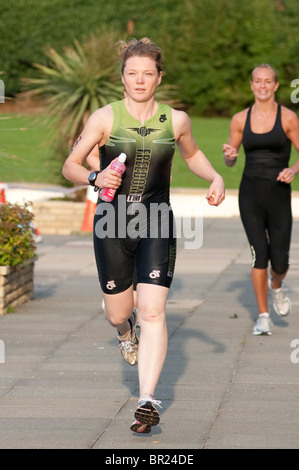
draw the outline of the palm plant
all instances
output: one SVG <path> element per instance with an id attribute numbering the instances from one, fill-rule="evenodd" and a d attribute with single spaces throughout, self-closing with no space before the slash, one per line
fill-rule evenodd
<path id="1" fill-rule="evenodd" d="M 51 49 L 45 53 L 51 60 L 51 66 L 34 63 L 33 67 L 37 69 L 39 73 L 38 78 L 27 78 L 23 80 L 27 89 L 25 94 L 30 97 L 44 97 L 48 115 L 56 117 L 55 127 L 60 130 L 61 137 L 70 145 L 81 131 L 89 115 L 98 108 L 107 104 L 112 101 L 120 99 L 123 95 L 123 86 L 119 80 L 113 52 L 113 46 L 115 39 L 113 33 L 106 33 L 100 37 L 93 35 L 81 45 L 76 39 L 73 46 L 65 48 L 64 53 L 58 53 L 55 49 Z"/>
<path id="2" fill-rule="evenodd" d="M 31 98 L 40 97 L 45 100 L 47 116 L 51 118 L 49 122 L 54 130 L 54 136 L 56 143 L 56 155 L 63 159 L 82 130 L 89 115 L 97 109 L 109 103 L 123 98 L 124 90 L 120 75 L 120 71 L 117 65 L 115 45 L 116 41 L 116 33 L 106 32 L 100 36 L 94 34 L 81 45 L 76 39 L 73 46 L 65 48 L 62 54 L 52 48 L 45 53 L 51 62 L 50 66 L 34 63 L 33 67 L 39 72 L 37 77 L 23 79 L 27 90 L 23 93 Z M 157 100 L 181 108 L 181 104 L 176 98 L 176 87 L 169 85 L 161 85 L 157 92 Z"/>

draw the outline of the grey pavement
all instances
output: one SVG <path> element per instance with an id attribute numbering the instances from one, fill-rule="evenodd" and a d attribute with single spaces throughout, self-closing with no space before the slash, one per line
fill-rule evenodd
<path id="1" fill-rule="evenodd" d="M 45 235 L 38 247 L 39 256 L 35 269 L 35 299 L 17 308 L 15 312 L 0 317 L 0 338 L 5 346 L 5 362 L 0 365 L 0 449 L 100 449 L 108 451 L 119 449 L 142 449 L 158 451 L 164 449 L 271 449 L 299 447 L 299 286 L 299 220 L 294 221 L 290 269 L 286 283 L 293 301 L 293 313 L 283 320 L 271 311 L 273 323 L 273 337 L 254 337 L 252 331 L 257 312 L 250 279 L 250 254 L 240 218 L 208 218 L 204 220 L 203 245 L 198 250 L 184 249 L 184 239 L 179 239 L 176 272 L 167 305 L 169 344 L 167 359 L 156 392 L 156 398 L 162 400 L 161 421 L 148 435 L 136 435 L 129 430 L 138 396 L 137 368 L 127 365 L 120 356 L 114 331 L 105 319 L 101 306 L 102 295 L 98 283 L 90 234 L 69 236 Z"/>

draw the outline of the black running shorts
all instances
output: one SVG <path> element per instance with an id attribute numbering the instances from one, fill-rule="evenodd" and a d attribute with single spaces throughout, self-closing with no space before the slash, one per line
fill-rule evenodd
<path id="1" fill-rule="evenodd" d="M 173 278 L 176 254 L 176 244 L 174 220 L 173 214 L 170 206 L 164 203 L 162 210 L 150 212 L 147 208 L 146 216 L 137 218 L 138 210 L 132 215 L 125 215 L 125 221 L 119 219 L 117 211 L 112 210 L 108 213 L 111 207 L 110 203 L 99 202 L 94 221 L 94 249 L 100 284 L 104 293 L 109 294 L 121 293 L 130 287 L 133 283 L 134 271 L 136 265 L 136 279 L 137 283 L 153 284 L 169 288 Z"/>

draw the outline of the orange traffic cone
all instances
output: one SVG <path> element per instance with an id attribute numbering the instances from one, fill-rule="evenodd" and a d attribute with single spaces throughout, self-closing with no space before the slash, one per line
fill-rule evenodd
<path id="1" fill-rule="evenodd" d="M 89 186 L 87 190 L 86 199 L 86 206 L 83 223 L 82 224 L 81 231 L 90 232 L 94 231 L 93 230 L 93 224 L 94 216 L 97 204 L 98 194 L 98 192 L 94 191 L 93 187 Z"/>
<path id="2" fill-rule="evenodd" d="M 0 182 L 0 204 L 5 204 L 6 202 L 5 191 L 7 187 L 7 185 L 2 182 Z"/>
<path id="3" fill-rule="evenodd" d="M 42 240 L 42 236 L 38 228 L 32 223 L 30 224 L 31 226 L 33 238 L 35 242 L 36 243 L 40 243 Z"/>

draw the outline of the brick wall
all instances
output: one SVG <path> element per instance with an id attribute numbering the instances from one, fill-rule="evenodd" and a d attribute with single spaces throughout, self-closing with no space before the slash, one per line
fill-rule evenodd
<path id="1" fill-rule="evenodd" d="M 33 298 L 34 292 L 34 261 L 27 265 L 23 265 L 16 267 L 0 266 L 0 314 L 6 313 L 8 307 L 15 307 Z"/>
<path id="2" fill-rule="evenodd" d="M 34 214 L 34 223 L 38 229 L 42 234 L 57 234 L 66 235 L 80 231 L 84 217 L 86 206 L 85 202 L 56 201 L 52 200 L 50 201 L 37 202 L 33 203 L 32 210 Z"/>

